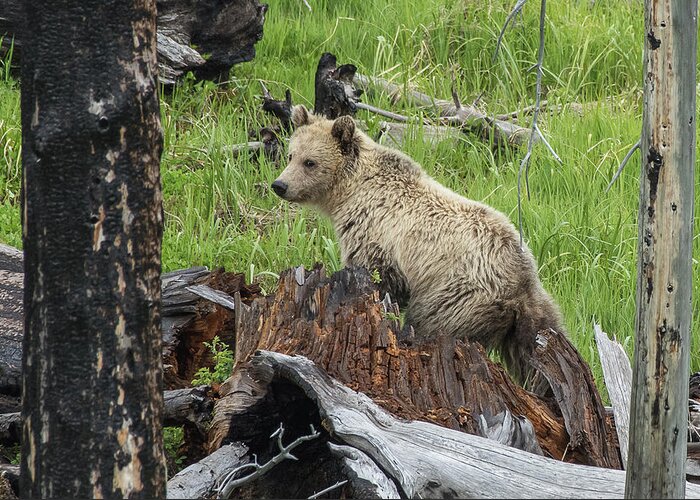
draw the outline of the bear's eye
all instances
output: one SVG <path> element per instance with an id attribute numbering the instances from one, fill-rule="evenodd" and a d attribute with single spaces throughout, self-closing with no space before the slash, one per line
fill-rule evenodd
<path id="1" fill-rule="evenodd" d="M 309 168 L 313 168 L 317 165 L 316 164 L 313 160 L 310 160 L 308 159 L 304 161 L 304 167 Z"/>

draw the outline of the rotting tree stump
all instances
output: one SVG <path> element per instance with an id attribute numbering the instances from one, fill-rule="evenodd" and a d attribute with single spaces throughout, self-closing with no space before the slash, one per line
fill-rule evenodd
<path id="1" fill-rule="evenodd" d="M 396 304 L 380 300 L 378 289 L 364 269 L 346 269 L 327 278 L 321 266 L 309 272 L 301 268 L 282 273 L 276 295 L 256 298 L 248 306 L 234 296 L 235 307 L 236 365 L 233 376 L 220 390 L 221 398 L 216 404 L 209 441 L 211 451 L 241 434 L 239 427 L 247 426 L 244 414 L 265 398 L 265 389 L 248 376 L 248 361 L 258 349 L 305 356 L 334 378 L 352 389 L 366 394 L 382 407 L 399 418 L 427 421 L 473 434 L 483 434 L 483 420 L 506 411 L 529 419 L 544 455 L 572 462 L 614 468 L 620 468 L 618 449 L 608 444 L 609 426 L 588 368 L 565 338 L 550 332 L 543 332 L 537 356 L 543 370 L 551 375 L 550 383 L 563 386 L 551 400 L 543 400 L 517 386 L 500 366 L 490 361 L 480 345 L 446 337 L 421 345 L 401 340 Z"/>
<path id="2" fill-rule="evenodd" d="M 200 436 L 189 451 L 196 459 L 229 443 L 248 449 L 242 463 L 256 454 L 262 462 L 276 453 L 270 435 L 283 421 L 289 441 L 308 432 L 308 423 L 327 430 L 317 407 L 304 394 L 322 389 L 299 386 L 294 380 L 264 379 L 254 353 L 263 351 L 305 356 L 321 371 L 351 389 L 365 394 L 400 422 L 405 419 L 435 423 L 450 429 L 480 435 L 519 448 L 567 462 L 619 467 L 619 455 L 609 424 L 599 417 L 599 401 L 588 370 L 568 342 L 550 332 L 541 332 L 535 359 L 561 388 L 551 399 L 542 399 L 516 386 L 502 368 L 489 360 L 481 346 L 445 337 L 423 346 L 412 340 L 409 328 L 400 329 L 397 306 L 385 297 L 383 301 L 366 270 L 348 268 L 327 278 L 321 266 L 307 272 L 302 267 L 283 272 L 276 293 L 264 297 L 257 286 L 246 284 L 242 275 L 194 268 L 162 275 L 165 382 L 168 389 L 188 387 L 197 368 L 213 364 L 205 343 L 217 335 L 235 349 L 237 365 L 231 378 L 211 393 L 217 399 L 208 436 L 201 438 L 201 422 L 206 421 L 208 408 L 202 414 L 197 402 L 185 412 L 193 436 Z M 354 478 L 345 495 L 368 486 L 362 476 L 367 458 L 354 444 L 325 431 L 319 440 L 307 443 L 298 453 L 301 462 L 285 461 L 263 479 L 241 489 L 236 495 L 303 497 L 345 478 Z M 180 485 L 190 484 L 211 468 L 203 461 L 172 479 Z M 6 268 L 22 269 L 16 251 Z"/>

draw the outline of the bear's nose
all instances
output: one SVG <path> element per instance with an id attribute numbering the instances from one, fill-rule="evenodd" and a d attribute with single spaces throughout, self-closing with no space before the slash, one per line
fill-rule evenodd
<path id="1" fill-rule="evenodd" d="M 275 180 L 272 184 L 271 186 L 274 191 L 278 196 L 283 197 L 286 192 L 288 188 L 288 185 L 284 182 L 279 180 Z"/>

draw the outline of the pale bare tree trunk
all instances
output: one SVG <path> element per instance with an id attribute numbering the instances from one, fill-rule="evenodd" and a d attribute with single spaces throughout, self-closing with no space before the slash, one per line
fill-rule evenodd
<path id="1" fill-rule="evenodd" d="M 631 408 L 630 444 L 625 495 L 629 498 L 683 498 L 685 491 L 684 471 L 686 451 L 688 380 L 691 322 L 692 260 L 692 230 L 694 193 L 696 91 L 695 82 L 697 34 L 697 1 L 645 0 L 644 112 L 641 145 L 642 161 L 639 216 L 639 246 L 635 356 Z"/>
<path id="2" fill-rule="evenodd" d="M 126 2 L 29 0 L 24 4 L 25 16 L 22 72 L 23 210 L 25 269 L 21 491 L 24 498 L 164 497 L 165 473 L 161 428 L 163 407 L 160 318 L 160 291 L 162 215 L 159 167 L 162 144 L 156 76 L 155 0 L 130 0 Z"/>

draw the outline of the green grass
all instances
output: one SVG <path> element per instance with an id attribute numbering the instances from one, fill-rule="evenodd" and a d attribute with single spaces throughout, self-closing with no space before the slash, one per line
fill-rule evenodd
<path id="1" fill-rule="evenodd" d="M 514 0 L 435 0 L 431 2 L 363 0 L 311 0 L 312 13 L 298 0 L 272 1 L 255 60 L 235 67 L 228 88 L 188 80 L 161 101 L 165 139 L 162 168 L 166 218 L 163 253 L 165 271 L 200 264 L 244 272 L 270 291 L 278 272 L 293 265 L 323 262 L 333 270 L 339 268 L 338 249 L 331 226 L 314 212 L 281 202 L 267 187 L 280 170 L 276 165 L 232 156 L 224 146 L 247 141 L 249 132 L 271 122 L 259 109 L 260 80 L 280 99 L 288 87 L 295 103 L 313 104 L 313 74 L 321 52 L 332 51 L 341 63 L 354 63 L 362 74 L 382 76 L 401 85 L 411 85 L 435 97 L 449 98 L 454 70 L 457 90 L 465 103 L 480 97 L 479 106 L 491 114 L 523 108 L 534 101 L 535 75 L 527 70 L 536 61 L 539 5 L 529 3 L 506 35 L 498 59 L 492 59 L 496 38 Z M 593 340 L 592 319 L 621 340 L 631 355 L 634 325 L 639 154 L 634 157 L 609 193 L 603 192 L 618 164 L 640 135 L 643 28 L 642 3 L 573 1 L 548 3 L 543 96 L 552 104 L 582 103 L 593 106 L 581 116 L 571 109 L 541 115 L 540 127 L 564 162 L 560 166 L 543 147 L 535 147 L 530 173 L 531 199 L 523 201 L 525 236 L 539 263 L 542 281 L 561 306 L 573 341 L 592 365 L 599 382 L 601 374 Z M 437 179 L 462 194 L 488 203 L 517 220 L 516 178 L 523 150 L 495 151 L 475 137 L 466 136 L 461 146 L 445 142 L 432 149 L 418 139 L 404 147 Z M 18 206 L 20 137 L 18 84 L 0 70 L 0 241 L 19 246 L 21 237 Z M 700 370 L 697 340 L 700 330 L 700 309 L 695 299 L 692 368 Z M 387 96 L 370 94 L 364 101 L 386 108 L 392 107 Z M 378 117 L 360 112 L 372 132 L 377 130 Z M 697 276 L 700 242 L 695 238 L 694 269 Z M 392 109 L 415 116 L 416 110 L 398 105 Z M 694 295 L 700 297 L 700 280 L 694 280 Z M 700 233 L 700 217 L 696 216 L 696 233 Z"/>

